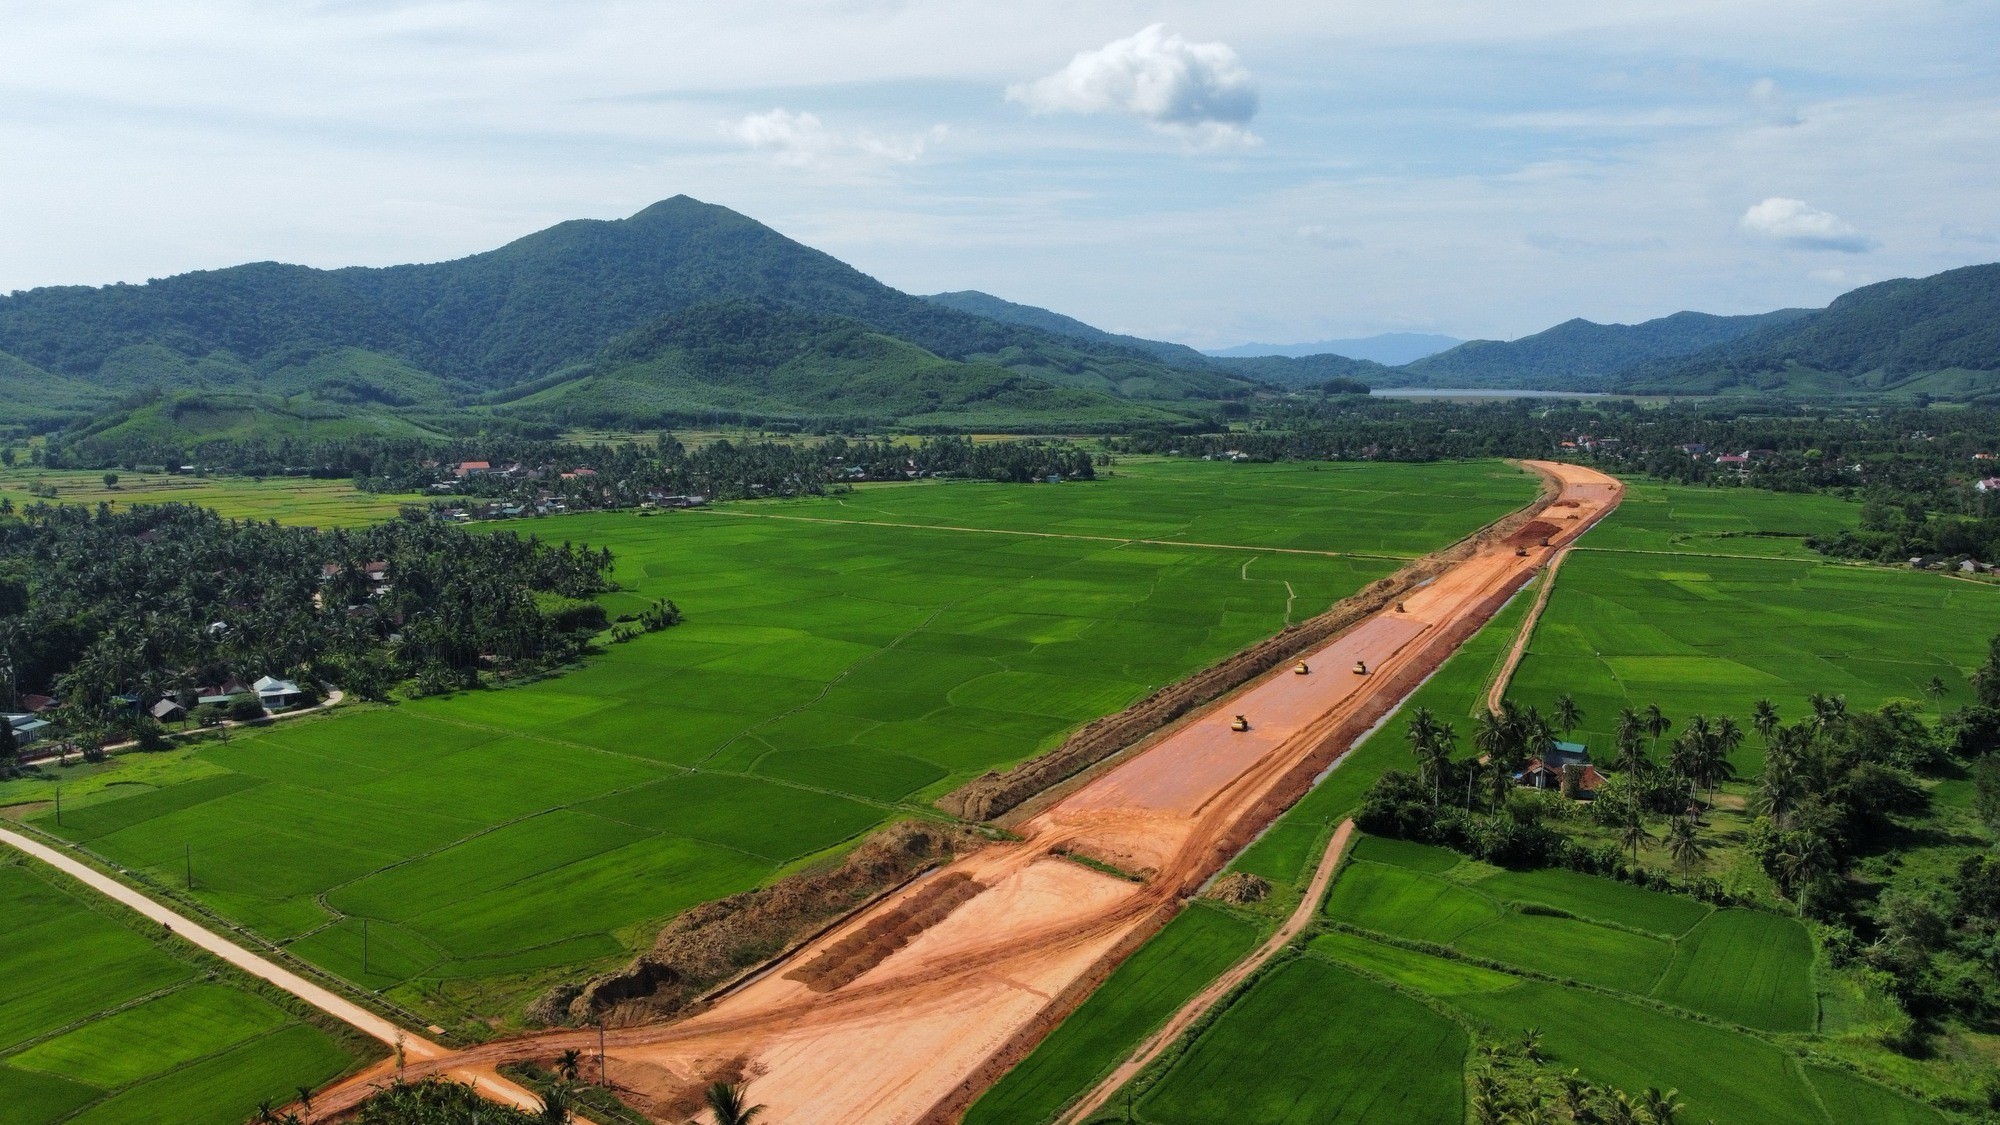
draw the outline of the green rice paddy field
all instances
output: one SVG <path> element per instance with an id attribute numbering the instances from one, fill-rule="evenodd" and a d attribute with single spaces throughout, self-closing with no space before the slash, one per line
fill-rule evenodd
<path id="1" fill-rule="evenodd" d="M 1724 526 L 1742 532 L 1804 527 L 1822 531 L 1855 508 L 1832 498 L 1758 493 L 1748 490 L 1633 485 L 1631 498 L 1586 537 L 1567 560 L 1509 694 L 1520 702 L 1548 707 L 1558 694 L 1569 691 L 1583 708 L 1588 742 L 1606 747 L 1619 709 L 1657 703 L 1676 721 L 1696 712 L 1733 715 L 1746 730 L 1753 702 L 1769 697 L 1789 722 L 1805 714 L 1810 693 L 1843 694 L 1855 710 L 1902 698 L 1948 709 L 1971 701 L 1967 676 L 1985 656 L 1988 639 L 2000 630 L 2000 587 L 1934 574 L 1793 558 L 1654 553 L 1665 549 L 1714 550 L 1703 529 Z M 1738 549 L 1788 551 L 1791 541 L 1748 534 L 1721 542 Z M 1750 776 L 1761 769 L 1762 747 L 1753 734 L 1737 755 L 1738 772 Z M 1945 683 L 1948 693 L 1934 702 L 1923 690 L 1934 675 Z"/>
<path id="2" fill-rule="evenodd" d="M 1359 929 L 1323 932 L 1306 943 L 1304 955 L 1262 975 L 1170 1061 L 1133 1084 L 1134 1120 L 1159 1123 L 1228 1120 L 1228 1107 L 1258 1107 L 1248 1120 L 1313 1122 L 1459 1120 L 1472 1041 L 1512 1041 L 1537 1028 L 1550 1074 L 1577 1069 L 1586 1079 L 1630 1090 L 1677 1087 L 1689 1121 L 1841 1125 L 1864 1121 L 1943 1123 L 1937 1111 L 1853 1073 L 1804 1061 L 1796 1049 L 1815 1023 L 1810 944 L 1800 923 L 1787 917 L 1738 909 L 1714 910 L 1698 902 L 1564 871 L 1501 872 L 1439 849 L 1367 837 L 1330 892 L 1326 913 Z M 1124 1120 L 1125 1095 L 1096 1121 Z M 1419 942 L 1452 948 L 1467 959 L 1435 955 Z M 1338 1081 L 1311 1081 L 1326 1066 L 1342 1075 Z M 1530 978 L 1529 973 L 1583 982 L 1580 986 Z"/>
<path id="3" fill-rule="evenodd" d="M 7 985 L 0 1007 L 0 1119 L 24 1125 L 61 1121 L 102 1125 L 170 1120 L 198 1125 L 236 1125 L 262 1101 L 289 1102 L 299 1086 L 317 1086 L 376 1054 L 344 1030 L 329 1031 L 296 1015 L 288 998 L 274 1000 L 185 944 L 150 929 L 150 924 L 46 869 L 13 859 L 0 865 L 0 977 Z"/>
<path id="4" fill-rule="evenodd" d="M 536 532 L 612 547 L 626 592 L 608 598 L 613 613 L 672 596 L 688 623 L 611 649 L 571 674 L 521 687 L 334 714 L 169 754 L 128 757 L 69 784 L 59 825 L 51 807 L 25 809 L 28 821 L 167 885 L 180 884 L 191 853 L 195 898 L 319 965 L 439 1020 L 474 1031 L 483 1017 L 512 1015 L 550 979 L 624 958 L 671 914 L 825 857 L 891 816 L 928 813 L 931 798 L 972 776 L 1037 753 L 1077 726 L 1328 605 L 1396 566 L 1388 559 L 1133 543 L 1160 527 L 1163 494 L 1139 471 L 1100 483 L 1053 486 L 915 485 L 963 514 L 1024 497 L 1051 505 L 1051 527 L 1087 501 L 1111 541 L 732 516 L 601 514 L 538 521 Z M 1445 544 L 1532 497 L 1533 479 L 1493 464 L 1459 467 L 1472 485 L 1438 516 L 1439 467 L 1374 465 L 1244 474 L 1240 465 L 1173 465 L 1172 495 L 1186 517 L 1235 510 L 1235 524 L 1204 527 L 1202 537 L 1257 548 L 1298 542 L 1300 525 L 1354 532 L 1356 546 L 1413 552 Z M 0 783 L 0 805 L 48 799 L 47 782 Z M 1294 491 L 1282 507 L 1255 506 L 1275 479 Z M 831 501 L 784 505 L 785 514 L 834 513 Z"/>
<path id="5" fill-rule="evenodd" d="M 48 471 L 19 466 L 0 470 L 0 495 L 20 506 L 40 502 L 26 490 L 37 480 L 58 489 L 53 503 L 96 505 L 109 502 L 115 509 L 140 504 L 189 503 L 212 508 L 224 516 L 323 527 L 361 526 L 393 518 L 401 505 L 424 499 L 416 495 L 364 493 L 347 481 L 284 477 L 261 479 L 121 472 L 118 486 L 106 488 L 101 471 L 65 470 Z"/>

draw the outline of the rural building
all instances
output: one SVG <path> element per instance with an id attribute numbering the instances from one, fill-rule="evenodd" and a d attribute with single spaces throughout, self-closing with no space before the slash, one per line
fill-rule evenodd
<path id="1" fill-rule="evenodd" d="M 25 746 L 35 742 L 44 736 L 46 729 L 52 725 L 49 721 L 41 719 L 30 713 L 7 713 L 0 716 L 7 721 L 13 732 L 17 746 Z"/>
<path id="2" fill-rule="evenodd" d="M 186 709 L 178 702 L 169 698 L 162 698 L 151 707 L 149 713 L 156 721 L 164 722 L 184 720 L 186 716 Z"/>
<path id="3" fill-rule="evenodd" d="M 1552 751 L 1545 755 L 1531 759 L 1516 777 L 1517 783 L 1524 787 L 1540 789 L 1562 790 L 1565 771 L 1576 770 L 1578 795 L 1587 796 L 1601 786 L 1605 779 L 1592 765 L 1587 749 L 1583 744 L 1558 741 Z"/>
<path id="4" fill-rule="evenodd" d="M 491 471 L 491 464 L 486 461 L 465 461 L 454 467 L 454 473 L 459 479 L 485 474 Z"/>
<path id="5" fill-rule="evenodd" d="M 253 689 L 262 705 L 269 710 L 277 710 L 295 706 L 305 701 L 304 694 L 297 684 L 291 681 L 265 676 L 253 684 Z"/>

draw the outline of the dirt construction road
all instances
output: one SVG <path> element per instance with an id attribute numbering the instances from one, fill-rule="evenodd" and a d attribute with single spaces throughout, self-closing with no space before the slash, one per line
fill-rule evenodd
<path id="1" fill-rule="evenodd" d="M 659 1121 L 687 1121 L 699 1086 L 718 1075 L 747 1075 L 751 1097 L 786 1125 L 880 1125 L 951 1121 L 1309 784 L 1428 675 L 1554 553 L 1616 504 L 1623 488 L 1612 478 L 1577 466 L 1529 463 L 1560 484 L 1560 494 L 1540 518 L 1506 540 L 1487 544 L 1393 606 L 1353 627 L 1309 655 L 1310 675 L 1281 668 L 1176 726 L 1017 828 L 1021 842 L 985 847 L 862 912 L 713 1007 L 678 1023 L 615 1029 L 608 1034 L 610 1078 Z M 414 1073 L 550 1057 L 567 1047 L 596 1051 L 595 1031 L 558 1031 L 486 1044 L 411 1068 Z M 925 921 L 903 944 L 871 942 L 865 936 L 920 913 Z M 365 1083 L 351 1081 L 322 1094 L 316 1105 L 333 1111 L 366 1095 Z M 1062 851 L 1089 857 L 1143 877 L 1125 880 L 1077 863 Z M 1249 717 L 1249 731 L 1230 729 L 1238 713 Z M 937 902 L 955 903 L 937 920 Z"/>

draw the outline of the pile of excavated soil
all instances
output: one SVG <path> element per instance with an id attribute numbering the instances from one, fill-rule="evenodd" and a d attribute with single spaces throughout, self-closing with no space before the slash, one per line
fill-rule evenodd
<path id="1" fill-rule="evenodd" d="M 1540 519 L 1526 524 L 1514 532 L 1506 541 L 1511 546 L 1530 546 L 1539 544 L 1544 538 L 1558 534 L 1561 529 L 1556 525 Z"/>
<path id="2" fill-rule="evenodd" d="M 606 1022 L 619 1025 L 647 1022 L 674 1015 L 715 986 L 779 954 L 816 929 L 925 869 L 977 848 L 985 841 L 970 830 L 927 822 L 907 821 L 889 825 L 858 846 L 839 867 L 792 876 L 765 887 L 688 909 L 661 931 L 651 948 L 623 969 L 598 976 L 581 986 L 570 983 L 551 988 L 529 1010 L 530 1017 L 547 1024 Z"/>
<path id="3" fill-rule="evenodd" d="M 879 914 L 829 947 L 807 963 L 785 974 L 786 979 L 796 980 L 815 992 L 829 992 L 853 981 L 987 888 L 964 871 L 954 871 L 932 878 L 902 902 Z"/>
<path id="4" fill-rule="evenodd" d="M 1222 878 L 1210 889 L 1208 897 L 1224 902 L 1239 905 L 1247 905 L 1263 901 L 1270 894 L 1271 886 L 1265 879 L 1246 872 L 1236 872 Z"/>

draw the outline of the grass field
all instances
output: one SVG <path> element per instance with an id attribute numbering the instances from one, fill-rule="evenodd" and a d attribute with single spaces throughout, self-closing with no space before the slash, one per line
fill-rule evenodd
<path id="1" fill-rule="evenodd" d="M 350 1036 L 330 1034 L 242 984 L 237 975 L 204 962 L 192 948 L 150 929 L 139 917 L 99 901 L 91 893 L 44 869 L 13 860 L 0 863 L 0 974 L 8 993 L 0 1008 L 0 1113 L 9 1123 L 157 1121 L 172 1106 L 172 1121 L 232 1125 L 247 1118 L 262 1099 L 289 1100 L 297 1086 L 318 1084 L 353 1067 L 364 1050 Z"/>
<path id="2" fill-rule="evenodd" d="M 1455 1125 L 1464 1119 L 1462 1069 L 1469 1042 L 1462 1028 L 1417 1001 L 1317 957 L 1305 956 L 1285 963 L 1262 978 L 1198 1036 L 1136 1106 L 1140 1119 L 1160 1125 L 1209 1125 L 1225 1121 L 1257 1122 L 1261 1125 L 1331 1125 L 1364 1122 Z"/>
<path id="3" fill-rule="evenodd" d="M 1032 1125 L 1049 1120 L 1127 1055 L 1131 1048 L 1223 970 L 1250 952 L 1260 936 L 1257 925 L 1215 908 L 1197 904 L 1184 911 L 1116 971 L 1093 995 L 971 1108 L 964 1118 L 966 1125 Z"/>
<path id="4" fill-rule="evenodd" d="M 929 800 L 966 779 L 1053 746 L 1067 731 L 1322 608 L 1395 567 L 1390 560 L 694 514 L 644 517 L 625 512 L 542 520 L 537 533 L 611 546 L 626 591 L 606 598 L 613 614 L 671 596 L 688 615 L 685 625 L 612 648 L 579 671 L 535 684 L 303 720 L 196 749 L 124 759 L 135 772 L 93 771 L 66 791 L 62 824 L 44 807 L 28 819 L 166 884 L 181 884 L 191 855 L 195 896 L 310 960 L 441 1020 L 474 1030 L 478 1017 L 515 1012 L 551 975 L 624 957 L 666 916 L 813 861 L 895 815 L 932 815 Z M 1426 465 L 1407 494 L 1384 491 L 1398 467 L 1369 467 L 1375 491 L 1353 489 L 1340 474 L 1296 472 L 1297 488 L 1326 485 L 1314 518 L 1340 525 L 1350 504 L 1358 527 L 1393 494 L 1412 504 L 1441 470 Z M 1159 494 L 1126 478 L 998 493 L 1052 504 L 1086 493 L 1110 527 L 1122 509 L 1137 533 L 1150 527 Z M 1178 466 L 1174 490 L 1191 510 L 1229 510 L 1267 486 L 1231 465 Z M 1434 547 L 1527 497 L 1533 482 L 1467 469 L 1483 500 L 1435 531 Z M 0 782 L 0 805 L 48 798 L 46 781 Z M 1272 528 L 1235 525 L 1246 541 L 1271 542 L 1292 534 L 1271 509 Z M 987 497 L 984 486 L 925 486 L 912 492 Z"/>
<path id="5" fill-rule="evenodd" d="M 101 471 L 43 470 L 19 466 L 0 470 L 0 495 L 21 507 L 39 501 L 27 491 L 30 484 L 39 481 L 56 487 L 57 495 L 51 503 L 94 505 L 107 502 L 117 509 L 133 505 L 179 502 L 206 506 L 227 517 L 324 527 L 360 526 L 395 517 L 401 505 L 423 500 L 417 495 L 363 493 L 348 481 L 283 477 L 258 480 L 234 477 L 202 477 L 174 474 L 119 472 L 119 486 L 106 488 Z"/>

